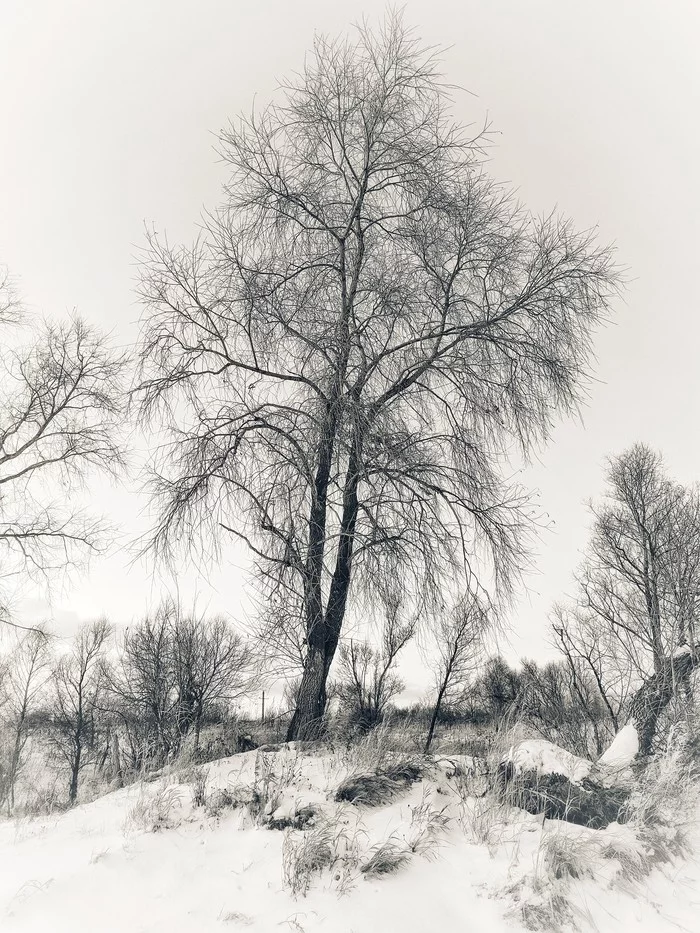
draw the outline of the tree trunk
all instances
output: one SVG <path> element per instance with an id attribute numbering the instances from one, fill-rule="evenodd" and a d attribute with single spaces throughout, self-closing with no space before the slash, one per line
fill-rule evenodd
<path id="1" fill-rule="evenodd" d="M 321 606 L 320 617 L 316 623 L 311 623 L 308 638 L 308 650 L 302 679 L 298 693 L 296 709 L 287 733 L 287 741 L 318 739 L 322 729 L 327 696 L 326 685 L 333 659 L 338 645 L 345 614 L 350 584 L 354 536 L 358 510 L 358 497 L 360 450 L 361 438 L 357 430 L 347 468 L 342 515 L 336 563 L 330 586 L 327 609 L 324 613 L 319 597 L 321 592 L 320 575 L 314 582 L 318 593 L 314 595 L 313 604 L 316 613 Z M 325 535 L 325 517 L 323 526 Z"/>
<path id="2" fill-rule="evenodd" d="M 320 736 L 326 703 L 326 682 L 327 676 L 325 660 L 325 644 L 315 643 L 309 646 L 302 678 L 297 697 L 296 708 L 288 729 L 287 740 L 314 740 Z"/>
<path id="3" fill-rule="evenodd" d="M 696 645 L 684 652 L 664 660 L 657 671 L 645 680 L 633 698 L 630 707 L 629 719 L 637 730 L 639 741 L 639 757 L 646 756 L 651 753 L 660 716 L 681 685 L 687 685 L 691 674 L 700 661 L 700 646 Z"/>
<path id="4" fill-rule="evenodd" d="M 432 715 L 424 749 L 424 754 L 428 755 L 433 738 L 438 716 L 441 706 L 445 688 L 443 684 L 438 693 Z"/>
<path id="5" fill-rule="evenodd" d="M 77 797 L 82 748 L 79 742 L 76 747 L 71 769 L 71 776 L 69 788 L 69 804 L 72 805 L 75 803 Z"/>

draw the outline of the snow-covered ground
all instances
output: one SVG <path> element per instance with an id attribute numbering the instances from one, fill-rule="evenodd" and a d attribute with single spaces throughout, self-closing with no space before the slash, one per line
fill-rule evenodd
<path id="1" fill-rule="evenodd" d="M 616 824 L 598 832 L 494 806 L 493 800 L 460 795 L 451 764 L 445 761 L 386 805 L 370 808 L 334 802 L 334 793 L 350 765 L 341 755 L 315 755 L 286 750 L 264 756 L 265 764 L 280 778 L 281 793 L 266 816 L 281 819 L 308 805 L 317 811 L 308 830 L 275 830 L 262 825 L 244 808 L 222 807 L 220 790 L 252 786 L 262 762 L 254 751 L 208 765 L 207 807 L 193 805 L 193 775 L 172 775 L 122 789 L 61 815 L 0 823 L 0 930 L 12 933 L 203 933 L 226 930 L 349 933 L 424 933 L 443 929 L 493 933 L 536 928 L 572 917 L 580 927 L 608 931 L 697 931 L 700 927 L 700 865 L 695 859 L 656 869 L 636 886 L 620 883 L 618 853 L 632 853 L 636 844 L 630 829 Z M 295 847 L 318 827 L 330 827 L 337 851 L 346 856 L 310 878 L 309 892 L 293 897 L 288 881 Z M 594 876 L 565 880 L 569 909 L 558 898 L 551 870 L 560 848 L 591 868 Z M 360 867 L 387 840 L 410 856 L 395 873 L 369 879 Z M 700 832 L 691 830 L 700 852 Z"/>

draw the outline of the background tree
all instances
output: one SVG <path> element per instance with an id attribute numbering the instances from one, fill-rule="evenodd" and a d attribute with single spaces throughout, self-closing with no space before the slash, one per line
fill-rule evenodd
<path id="1" fill-rule="evenodd" d="M 601 669 L 600 695 L 611 700 L 608 712 L 618 720 L 621 702 L 634 709 L 643 753 L 650 751 L 660 713 L 681 684 L 689 685 L 689 675 L 697 659 L 696 621 L 700 600 L 700 511 L 697 487 L 683 487 L 668 478 L 661 456 L 646 445 L 638 443 L 620 455 L 610 459 L 606 477 L 606 491 L 602 502 L 591 507 L 595 519 L 591 541 L 578 580 L 578 594 L 573 606 L 568 609 L 568 621 L 560 636 L 580 660 L 591 654 L 592 641 L 605 654 L 607 686 L 602 682 L 602 658 L 595 659 L 590 669 Z M 633 687 L 639 689 L 635 696 L 627 697 Z M 609 685 L 612 680 L 618 685 L 612 690 Z"/>
<path id="2" fill-rule="evenodd" d="M 71 805 L 76 802 L 80 774 L 90 761 L 90 755 L 95 749 L 99 715 L 104 708 L 104 651 L 111 630 L 105 621 L 98 621 L 82 628 L 78 633 L 69 652 L 60 658 L 53 672 L 51 684 L 52 688 L 50 741 L 57 755 L 66 764 L 69 774 L 68 800 Z"/>
<path id="3" fill-rule="evenodd" d="M 6 661 L 6 675 L 3 679 L 2 690 L 5 700 L 2 713 L 3 737 L 5 746 L 2 765 L 2 779 L 0 783 L 0 805 L 5 804 L 10 815 L 15 805 L 15 790 L 17 781 L 25 762 L 25 752 L 34 722 L 34 716 L 39 711 L 44 689 L 49 675 L 50 655 L 47 635 L 42 629 L 25 633 Z"/>
<path id="4" fill-rule="evenodd" d="M 398 656 L 415 634 L 415 620 L 402 621 L 399 603 L 395 604 L 389 608 L 383 627 L 380 647 L 376 648 L 368 643 L 351 638 L 347 643 L 341 645 L 339 653 L 339 677 L 335 687 L 341 706 L 349 716 L 351 723 L 363 732 L 371 730 L 382 721 L 392 700 L 404 689 L 404 682 L 394 673 Z"/>
<path id="5" fill-rule="evenodd" d="M 501 467 L 515 440 L 524 454 L 547 436 L 555 414 L 574 409 L 585 381 L 593 331 L 607 311 L 616 280 L 609 252 L 559 218 L 535 219 L 486 176 L 479 162 L 478 138 L 453 122 L 435 54 L 417 43 L 393 14 L 376 33 L 360 27 L 353 38 L 318 39 L 301 75 L 283 86 L 279 102 L 232 125 L 220 138 L 222 156 L 231 172 L 224 201 L 192 248 L 175 248 L 153 235 L 144 261 L 141 294 L 146 307 L 141 346 L 142 373 L 137 393 L 143 415 L 164 423 L 172 439 L 158 453 L 153 488 L 160 516 L 149 543 L 164 555 L 195 543 L 218 545 L 222 530 L 248 545 L 269 616 L 264 641 L 276 651 L 298 647 L 303 673 L 289 738 L 316 735 L 325 709 L 327 680 L 348 609 L 398 579 L 415 604 L 442 606 L 444 591 L 460 584 L 479 553 L 504 594 L 522 565 L 531 512 L 523 492 L 504 479 Z"/>
<path id="6" fill-rule="evenodd" d="M 48 574 L 97 549 L 104 526 L 84 512 L 67 507 L 72 487 L 93 467 L 115 471 L 122 462 L 117 439 L 116 416 L 119 409 L 120 381 L 126 358 L 111 352 L 104 339 L 76 318 L 61 324 L 41 322 L 31 325 L 21 313 L 8 279 L 0 274 L 0 556 L 3 564 L 0 579 L 0 619 L 11 622 L 7 602 L 9 580 Z"/>
<path id="7" fill-rule="evenodd" d="M 107 686 L 111 708 L 118 716 L 126 732 L 134 766 L 139 767 L 148 759 L 154 758 L 163 765 L 177 745 L 175 713 L 177 701 L 177 685 L 172 656 L 173 649 L 172 642 L 173 627 L 178 614 L 176 605 L 168 602 L 163 604 L 156 612 L 125 632 L 116 660 L 107 670 Z"/>
<path id="8" fill-rule="evenodd" d="M 472 692 L 491 719 L 496 721 L 497 725 L 515 708 L 522 689 L 522 684 L 519 672 L 513 668 L 499 655 L 488 659 L 481 674 L 476 679 L 472 688 Z"/>
<path id="9" fill-rule="evenodd" d="M 582 707 L 587 709 L 592 723 L 599 720 L 598 709 L 607 723 L 600 732 L 605 735 L 617 732 L 621 725 L 634 683 L 634 673 L 628 663 L 620 657 L 615 637 L 607 630 L 602 630 L 590 616 L 572 616 L 564 606 L 556 606 L 554 612 L 552 627 L 555 645 L 563 657 L 571 675 L 572 689 L 579 697 Z M 596 699 L 591 700 L 591 688 Z"/>
<path id="10" fill-rule="evenodd" d="M 222 617 L 210 618 L 187 616 L 176 620 L 172 630 L 172 665 L 177 694 L 176 716 L 180 735 L 192 733 L 194 753 L 198 752 L 201 727 L 207 714 L 213 713 L 216 704 L 231 704 L 243 697 L 251 688 L 253 671 L 251 650 L 240 634 Z"/>
<path id="11" fill-rule="evenodd" d="M 476 595 L 469 591 L 456 605 L 452 611 L 439 617 L 436 624 L 435 639 L 436 647 L 435 668 L 436 696 L 424 749 L 425 755 L 429 753 L 441 708 L 457 695 L 463 695 L 483 651 L 484 638 L 490 622 L 488 609 Z"/>

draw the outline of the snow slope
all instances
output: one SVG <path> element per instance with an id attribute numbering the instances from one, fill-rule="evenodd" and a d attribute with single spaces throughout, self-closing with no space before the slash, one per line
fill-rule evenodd
<path id="1" fill-rule="evenodd" d="M 419 815 L 428 811 L 452 818 L 439 847 L 414 857 L 396 873 L 368 881 L 358 872 L 326 871 L 314 879 L 306 897 L 293 898 L 283 879 L 284 832 L 256 826 L 246 812 L 227 809 L 213 817 L 191 803 L 191 787 L 173 776 L 116 791 L 96 801 L 55 817 L 0 824 L 0 930 L 9 933 L 204 933 L 227 930 L 356 933 L 375 931 L 425 933 L 439 928 L 502 933 L 525 929 L 521 904 L 548 903 L 551 893 L 542 860 L 555 834 L 564 834 L 578 848 L 605 840 L 629 846 L 628 829 L 615 824 L 600 833 L 515 812 L 495 812 L 484 800 L 460 798 L 444 767 L 388 805 L 369 810 L 332 802 L 332 795 L 348 764 L 336 756 L 312 756 L 280 751 L 281 768 L 293 776 L 278 807 L 278 815 L 312 801 L 351 838 L 360 858 L 385 839 L 409 841 Z M 643 892 L 626 893 L 610 886 L 618 863 L 608 857 L 602 874 L 573 883 L 571 895 L 575 908 L 601 931 L 696 931 L 700 891 L 700 866 L 695 862 L 682 863 L 644 879 Z M 207 793 L 253 782 L 256 756 L 250 753 L 215 763 L 209 769 Z M 158 795 L 169 802 L 168 827 L 156 832 L 146 830 L 137 816 Z"/>

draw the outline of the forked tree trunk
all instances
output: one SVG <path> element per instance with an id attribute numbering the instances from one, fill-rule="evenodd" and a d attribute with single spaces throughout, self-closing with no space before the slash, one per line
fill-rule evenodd
<path id="1" fill-rule="evenodd" d="M 297 740 L 314 740 L 320 736 L 326 704 L 326 686 L 325 653 L 322 645 L 309 645 L 301 682 L 297 695 L 296 708 L 289 726 L 287 737 L 288 741 Z"/>
<path id="2" fill-rule="evenodd" d="M 343 509 L 335 568 L 330 586 L 327 608 L 324 613 L 322 608 L 320 571 L 316 580 L 317 591 L 313 599 L 315 621 L 309 625 L 308 644 L 303 674 L 297 696 L 296 708 L 287 733 L 287 741 L 317 739 L 322 731 L 327 698 L 326 686 L 332 663 L 337 649 L 346 610 L 350 585 L 354 538 L 358 509 L 359 466 L 361 459 L 361 433 L 358 428 L 355 435 L 346 473 Z M 325 517 L 323 523 L 325 535 Z"/>

